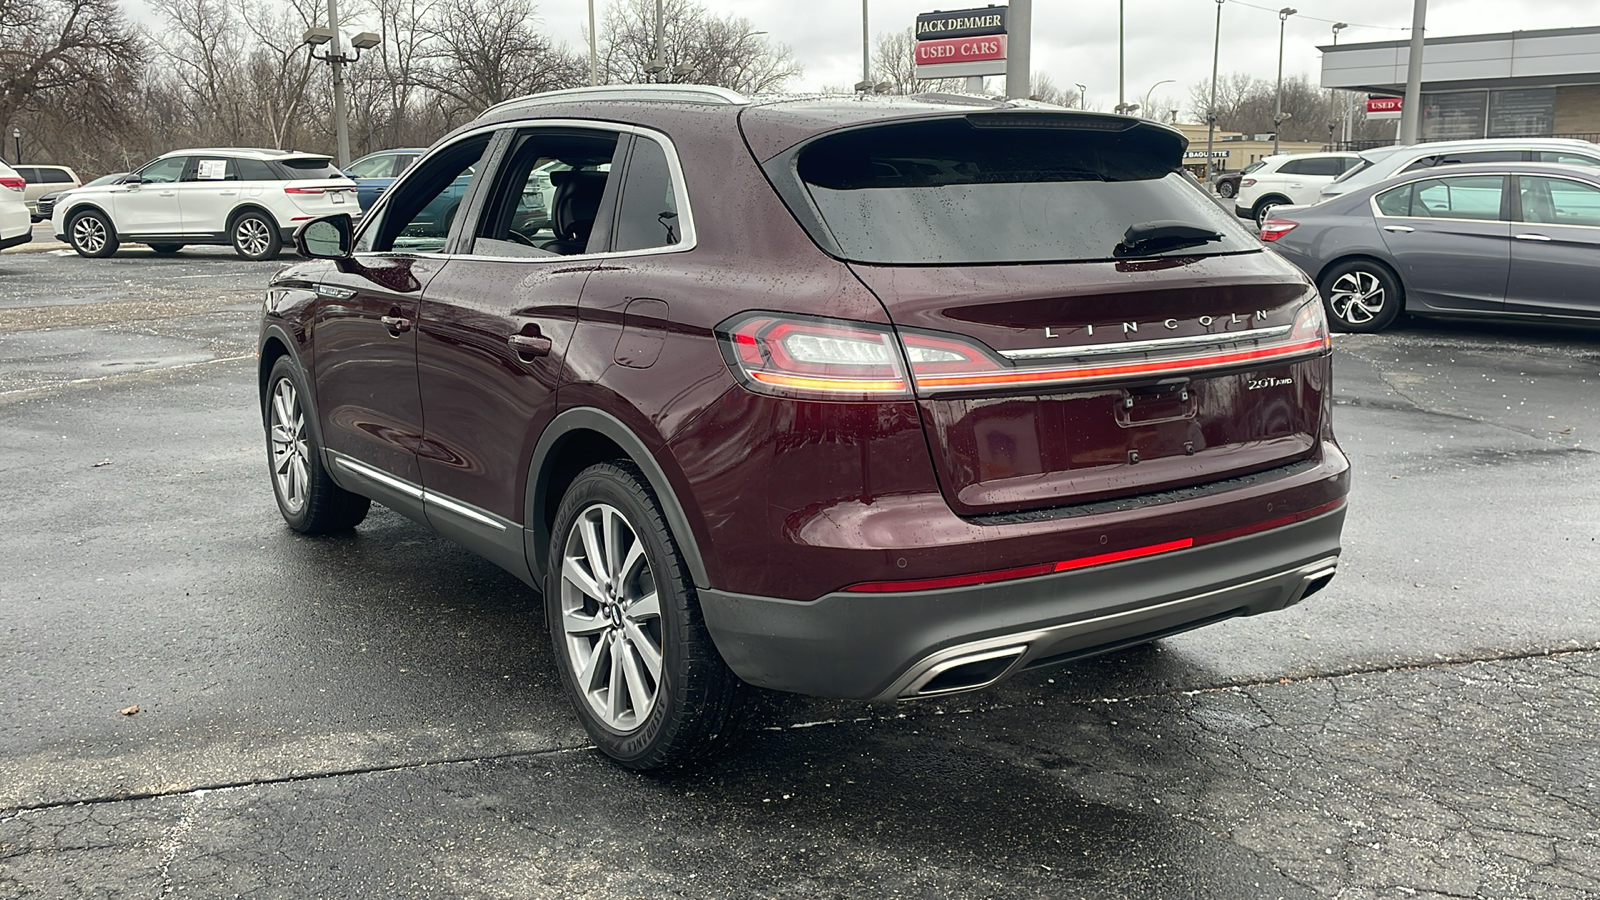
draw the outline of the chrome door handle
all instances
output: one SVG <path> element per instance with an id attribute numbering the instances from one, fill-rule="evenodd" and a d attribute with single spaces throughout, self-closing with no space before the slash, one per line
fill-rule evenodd
<path id="1" fill-rule="evenodd" d="M 507 344 L 522 357 L 542 357 L 550 355 L 553 345 L 551 339 L 547 337 L 515 334 L 508 337 Z"/>
<path id="2" fill-rule="evenodd" d="M 1520 234 L 1513 236 L 1516 240 L 1540 242 L 1551 242 L 1553 238 L 1540 234 L 1529 233 L 1525 234 Z"/>
<path id="3" fill-rule="evenodd" d="M 1416 230 L 1412 227 L 1403 225 L 1388 225 L 1383 226 L 1383 230 L 1396 233 L 1411 233 Z"/>

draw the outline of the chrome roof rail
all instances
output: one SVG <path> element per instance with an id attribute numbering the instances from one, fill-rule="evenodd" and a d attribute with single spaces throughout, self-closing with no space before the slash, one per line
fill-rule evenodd
<path id="1" fill-rule="evenodd" d="M 628 84 L 573 88 L 528 95 L 507 100 L 489 107 L 484 113 L 512 107 L 535 106 L 547 103 L 574 102 L 589 100 L 676 102 L 724 105 L 745 105 L 751 101 L 739 92 L 716 86 L 673 84 Z"/>

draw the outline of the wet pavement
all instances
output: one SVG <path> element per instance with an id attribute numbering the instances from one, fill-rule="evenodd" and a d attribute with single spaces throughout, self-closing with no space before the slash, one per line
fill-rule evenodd
<path id="1" fill-rule="evenodd" d="M 1384 335 L 1337 338 L 1335 425 L 1356 470 L 1341 574 L 1325 592 L 1284 613 L 1222 624 L 1107 657 L 1026 675 L 994 691 L 898 707 L 767 697 L 745 741 L 695 772 L 645 776 L 617 769 L 590 749 L 560 690 L 535 596 L 511 576 L 381 508 L 351 538 L 299 538 L 281 526 L 265 476 L 252 358 L 259 290 L 273 268 L 208 248 L 161 259 L 134 249 L 102 261 L 38 252 L 0 257 L 0 839 L 0 896 L 883 897 L 1600 897 L 1600 602 L 1592 576 L 1600 557 L 1600 333 L 1415 322 Z"/>

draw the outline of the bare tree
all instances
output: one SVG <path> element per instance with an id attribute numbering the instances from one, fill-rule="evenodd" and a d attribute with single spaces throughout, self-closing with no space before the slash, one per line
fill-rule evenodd
<path id="1" fill-rule="evenodd" d="M 602 82 L 609 83 L 646 83 L 658 81 L 689 81 L 722 86 L 751 95 L 780 90 L 804 70 L 794 59 L 790 48 L 757 32 L 749 20 L 734 16 L 716 17 L 695 0 L 666 0 L 663 7 L 662 46 L 665 68 L 656 74 L 647 70 L 655 51 L 655 0 L 616 0 L 604 13 L 599 51 Z"/>
<path id="2" fill-rule="evenodd" d="M 1076 90 L 1058 86 L 1048 74 L 1035 72 L 1030 87 L 1030 99 L 1056 104 L 1068 108 L 1076 108 L 1081 98 Z"/>
<path id="3" fill-rule="evenodd" d="M 76 114 L 91 116 L 99 125 L 121 125 L 125 118 L 121 103 L 129 87 L 137 83 L 145 60 L 145 44 L 125 19 L 117 0 L 0 0 L 0 125 L 19 122 L 23 114 L 51 116 L 62 106 L 63 95 L 71 94 Z"/>
<path id="4" fill-rule="evenodd" d="M 957 92 L 965 90 L 966 78 L 917 79 L 915 72 L 915 36 L 913 27 L 902 30 L 878 34 L 871 58 L 871 69 L 874 83 L 890 85 L 886 93 L 902 95 L 933 92 Z"/>
<path id="5" fill-rule="evenodd" d="M 451 122 L 464 120 L 490 106 L 518 96 L 580 85 L 587 82 L 587 64 L 564 45 L 557 45 L 540 31 L 532 0 L 441 0 L 427 20 L 428 52 L 413 74 L 418 83 L 440 95 Z"/>

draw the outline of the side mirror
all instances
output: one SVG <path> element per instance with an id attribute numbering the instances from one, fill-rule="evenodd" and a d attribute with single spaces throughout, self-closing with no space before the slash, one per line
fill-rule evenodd
<path id="1" fill-rule="evenodd" d="M 302 256 L 319 259 L 344 259 L 351 255 L 353 228 L 352 217 L 344 212 L 315 219 L 302 226 L 295 234 L 293 241 L 297 252 Z"/>

